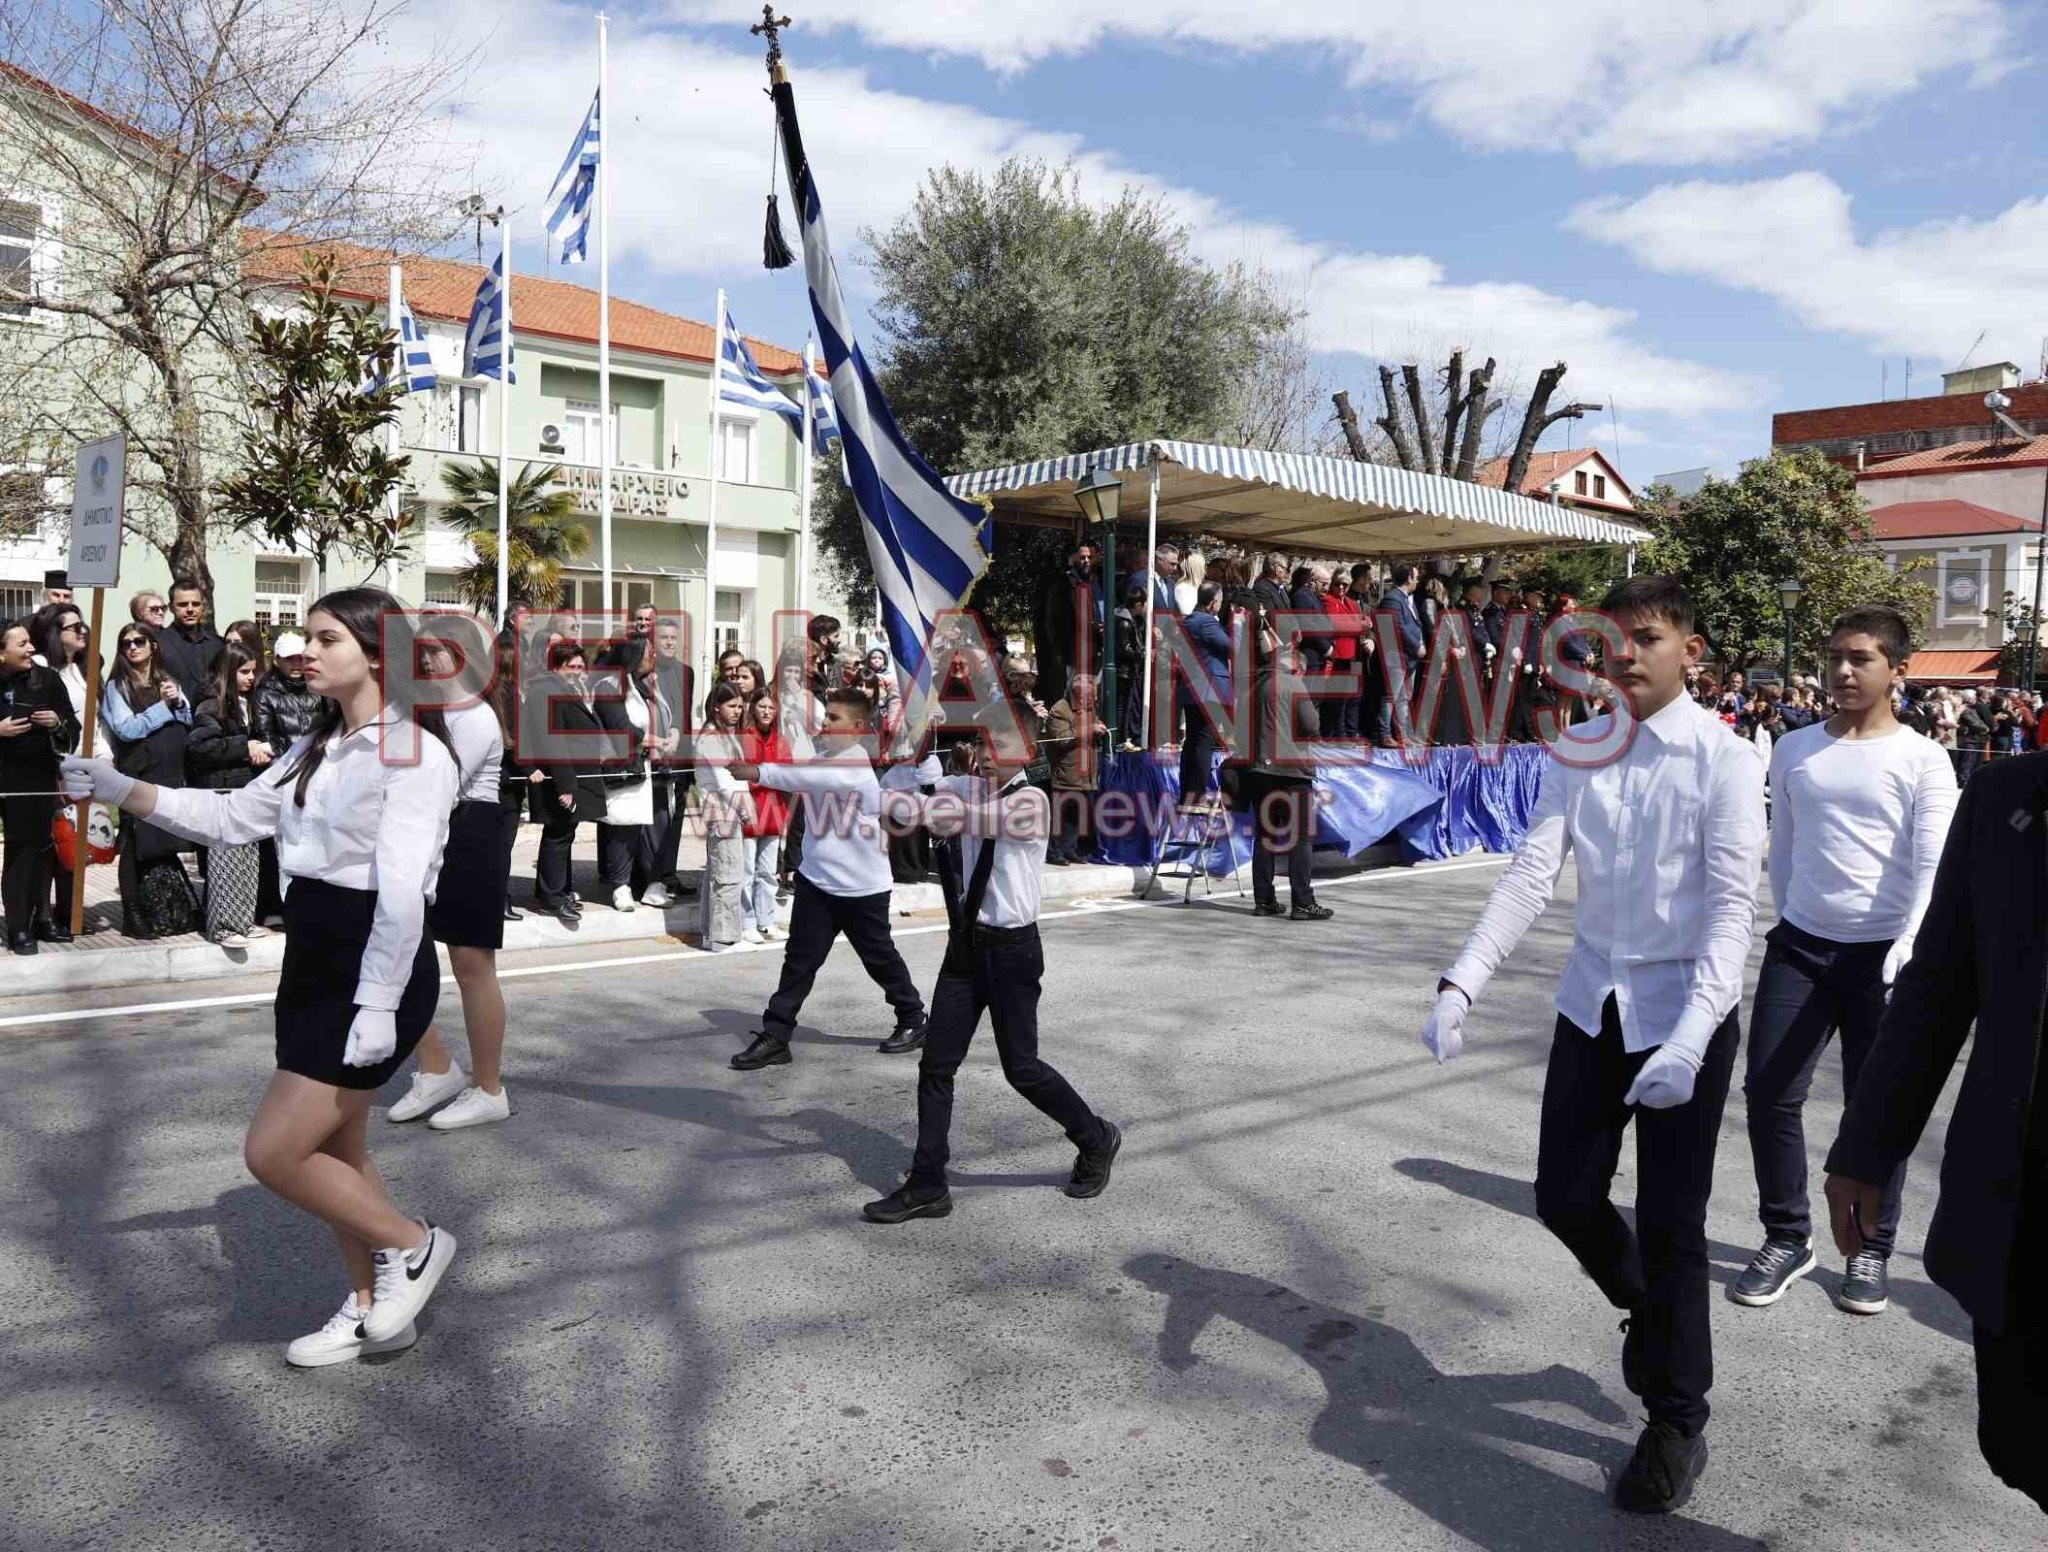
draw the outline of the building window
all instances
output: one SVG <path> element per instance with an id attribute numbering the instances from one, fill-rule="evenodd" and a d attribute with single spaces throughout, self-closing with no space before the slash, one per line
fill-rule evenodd
<path id="1" fill-rule="evenodd" d="M 42 222 L 41 206 L 20 200 L 0 199 L 0 317 L 28 318 L 31 311 L 30 298 L 35 294 L 35 255 Z"/>
<path id="2" fill-rule="evenodd" d="M 1582 497 L 1588 494 L 1588 477 L 1585 471 L 1581 470 L 1574 473 L 1574 493 Z"/>
<path id="3" fill-rule="evenodd" d="M 756 425 L 750 420 L 720 419 L 719 455 L 716 476 L 723 480 L 738 483 L 757 483 L 754 459 L 756 443 Z"/>
<path id="4" fill-rule="evenodd" d="M 444 379 L 437 383 L 435 390 L 435 421 L 438 447 L 456 452 L 474 454 L 483 452 L 482 427 L 483 391 L 482 387 L 450 382 Z"/>
<path id="5" fill-rule="evenodd" d="M 266 628 L 304 623 L 306 563 L 296 559 L 258 559 L 255 563 L 253 616 L 259 625 Z"/>
<path id="6" fill-rule="evenodd" d="M 751 657 L 751 635 L 752 591 L 744 589 L 719 589 L 716 594 L 715 615 L 713 626 L 713 658 L 733 649 Z"/>
<path id="7" fill-rule="evenodd" d="M 33 614 L 40 604 L 40 589 L 30 584 L 0 583 L 0 618 L 10 619 L 25 618 Z"/>
<path id="8" fill-rule="evenodd" d="M 598 406 L 594 401 L 566 401 L 562 425 L 564 457 L 569 462 L 596 465 L 602 463 L 602 445 L 599 439 L 599 421 Z M 617 465 L 619 448 L 617 407 L 609 418 L 612 462 Z"/>
<path id="9" fill-rule="evenodd" d="M 1605 499 L 1607 494 L 1605 476 L 1596 474 L 1593 478 L 1593 494 L 1596 499 Z"/>
<path id="10" fill-rule="evenodd" d="M 424 602 L 437 606 L 462 607 L 465 601 L 459 585 L 459 574 L 452 571 L 430 570 L 425 573 L 424 586 Z"/>
<path id="11" fill-rule="evenodd" d="M 615 572 L 613 577 L 612 612 L 627 617 L 634 609 L 653 605 L 654 578 L 624 576 Z M 565 584 L 563 607 L 594 616 L 603 611 L 602 578 L 596 575 L 578 575 Z"/>

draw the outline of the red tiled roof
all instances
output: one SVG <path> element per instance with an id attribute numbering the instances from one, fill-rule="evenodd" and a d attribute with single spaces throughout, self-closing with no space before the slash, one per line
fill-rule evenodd
<path id="1" fill-rule="evenodd" d="M 2039 522 L 1963 500 L 1944 499 L 1903 503 L 1873 508 L 1868 515 L 1873 539 L 1892 540 L 2039 531 Z"/>
<path id="2" fill-rule="evenodd" d="M 1910 680 L 1952 683 L 1967 682 L 1990 682 L 1996 679 L 2000 651 L 1994 650 L 1917 651 L 1911 655 L 1906 666 L 1906 677 Z"/>
<path id="3" fill-rule="evenodd" d="M 332 252 L 341 263 L 339 295 L 380 304 L 387 295 L 386 271 L 393 255 L 353 244 L 307 242 L 251 232 L 244 272 L 257 282 L 296 284 L 305 258 L 315 252 Z M 532 335 L 595 344 L 598 334 L 598 293 L 592 288 L 515 272 L 512 284 L 512 312 L 515 335 Z M 611 300 L 611 344 L 616 349 L 708 363 L 714 359 L 714 332 L 711 325 L 675 316 L 614 296 Z M 466 321 L 485 268 L 475 264 L 423 256 L 402 256 L 404 298 L 418 318 L 461 324 Z M 801 372 L 801 356 L 782 347 L 750 338 L 748 343 L 764 373 L 780 376 Z"/>
<path id="4" fill-rule="evenodd" d="M 1598 458 L 1609 477 L 1621 487 L 1622 498 L 1573 497 L 1579 501 L 1604 500 L 1616 506 L 1628 505 L 1634 491 L 1595 447 L 1533 453 L 1525 471 L 1519 494 L 1541 499 L 1547 498 L 1547 486 L 1589 459 Z M 1476 471 L 1476 483 L 1502 489 L 1509 461 L 1505 456 L 1483 462 Z"/>
<path id="5" fill-rule="evenodd" d="M 1978 393 L 1928 396 L 1808 410 L 1782 412 L 1773 416 L 1772 443 L 1781 446 L 1991 424 L 1991 418 Z M 2006 390 L 2012 405 L 2007 413 L 2018 419 L 2048 418 L 2048 382 L 2037 382 Z"/>
<path id="6" fill-rule="evenodd" d="M 1871 465 L 1857 473 L 1858 482 L 1907 475 L 1950 472 L 1981 472 L 2007 468 L 2048 465 L 2048 435 L 2036 435 L 2023 441 L 2014 437 L 1998 441 L 1959 442 L 1912 452 Z"/>

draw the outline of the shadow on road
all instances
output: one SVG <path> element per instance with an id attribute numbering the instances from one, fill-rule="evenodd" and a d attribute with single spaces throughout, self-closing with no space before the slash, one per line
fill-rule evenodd
<path id="1" fill-rule="evenodd" d="M 1472 1200 L 1536 1221 L 1533 1183 L 1432 1158 L 1407 1158 L 1395 1161 L 1394 1169 L 1406 1177 L 1441 1187 Z M 1965 1344 L 1973 1340 L 1967 1317 L 1947 1294 L 1927 1281 L 1899 1276 L 1895 1260 L 1890 1280 L 1891 1301 L 1929 1329 Z M 1727 1287 L 1750 1260 L 1755 1249 L 1709 1239 L 1708 1250 L 1715 1280 Z M 1836 1269 L 1816 1271 L 1813 1278 L 1832 1298 L 1842 1279 Z M 1816 1249 L 1825 1256 L 1828 1248 L 1817 1243 Z M 1622 1206 L 1624 1214 L 1632 1217 L 1629 1208 Z"/>
<path id="2" fill-rule="evenodd" d="M 1519 1374 L 1459 1375 L 1438 1370 L 1407 1335 L 1389 1324 L 1310 1299 L 1269 1280 L 1148 1253 L 1124 1263 L 1127 1274 L 1169 1299 L 1159 1339 L 1159 1359 L 1182 1373 L 1198 1362 L 1194 1344 L 1213 1320 L 1230 1320 L 1298 1355 L 1318 1373 L 1327 1391 L 1326 1405 L 1309 1430 L 1314 1447 L 1356 1468 L 1454 1534 L 1486 1549 L 1555 1549 L 1568 1534 L 1575 1545 L 1631 1545 L 1640 1523 L 1611 1508 L 1602 1495 L 1533 1464 L 1502 1446 L 1549 1451 L 1598 1463 L 1611 1478 L 1625 1460 L 1628 1446 L 1606 1435 L 1510 1410 L 1532 1402 L 1567 1405 L 1602 1424 L 1621 1424 L 1628 1417 L 1589 1376 L 1561 1365 Z M 1762 1552 L 1764 1543 L 1675 1515 L 1660 1523 L 1660 1539 L 1695 1552 Z"/>

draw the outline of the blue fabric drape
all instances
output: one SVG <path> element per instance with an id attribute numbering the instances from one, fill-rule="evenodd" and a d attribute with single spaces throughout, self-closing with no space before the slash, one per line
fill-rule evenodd
<path id="1" fill-rule="evenodd" d="M 1500 853 L 1515 851 L 1525 834 L 1550 754 L 1545 745 L 1507 745 L 1498 763 L 1480 761 L 1469 747 L 1432 749 L 1425 763 L 1410 765 L 1399 751 L 1375 750 L 1376 766 L 1396 766 L 1443 796 L 1441 807 L 1414 815 L 1399 828 L 1399 842 L 1408 861 L 1439 860 L 1478 850 Z"/>

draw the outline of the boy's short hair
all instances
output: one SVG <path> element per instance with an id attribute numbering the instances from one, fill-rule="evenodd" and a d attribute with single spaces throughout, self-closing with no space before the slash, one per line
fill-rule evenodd
<path id="1" fill-rule="evenodd" d="M 807 629 L 808 638 L 814 643 L 822 643 L 842 630 L 842 623 L 838 618 L 828 615 L 817 615 L 810 620 Z"/>
<path id="2" fill-rule="evenodd" d="M 863 726 L 872 720 L 874 708 L 873 698 L 865 691 L 851 686 L 839 686 L 828 690 L 822 699 L 826 707 L 837 705 L 848 707 Z"/>
<path id="3" fill-rule="evenodd" d="M 1601 601 L 1600 611 L 1609 615 L 1624 612 L 1661 618 L 1683 636 L 1696 634 L 1697 610 L 1691 595 L 1676 578 L 1662 575 L 1640 575 L 1623 581 L 1610 588 Z"/>
<path id="4" fill-rule="evenodd" d="M 1829 641 L 1842 634 L 1867 634 L 1875 639 L 1888 664 L 1895 668 L 1905 662 L 1911 653 L 1911 629 L 1902 611 L 1886 605 L 1867 605 L 1845 611 L 1832 622 L 1829 629 Z"/>

